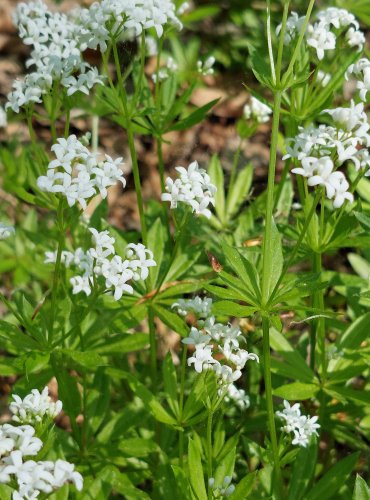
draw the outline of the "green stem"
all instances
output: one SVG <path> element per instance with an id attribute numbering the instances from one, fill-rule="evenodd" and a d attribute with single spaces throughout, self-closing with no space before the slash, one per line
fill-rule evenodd
<path id="1" fill-rule="evenodd" d="M 307 28 L 311 14 L 315 1 L 316 0 L 310 0 L 310 2 L 306 14 L 302 27 L 298 40 L 296 45 L 291 59 L 287 70 L 283 78 L 283 84 L 287 83 L 290 77 L 294 67 L 294 65 L 299 55 L 300 50 Z"/>
<path id="2" fill-rule="evenodd" d="M 279 85 L 280 84 L 280 80 L 282 64 L 283 53 L 284 45 L 284 41 L 287 21 L 289 10 L 289 5 L 290 1 L 288 0 L 289 1 L 285 1 L 284 6 L 283 17 L 282 22 L 279 39 L 278 54 L 277 58 L 276 73 L 278 81 Z"/>
<path id="3" fill-rule="evenodd" d="M 163 155 L 163 140 L 162 136 L 157 138 L 157 144 L 158 164 L 160 176 L 161 192 L 164 193 L 165 191 L 165 171 Z"/>
<path id="4" fill-rule="evenodd" d="M 155 325 L 154 320 L 154 314 L 152 309 L 149 305 L 148 310 L 149 336 L 150 338 L 150 367 L 152 386 L 155 393 L 157 389 L 157 342 Z"/>
<path id="5" fill-rule="evenodd" d="M 119 84 L 123 108 L 126 119 L 126 128 L 132 164 L 135 189 L 137 197 L 140 221 L 141 224 L 142 238 L 144 245 L 147 246 L 147 229 L 144 211 L 144 205 L 143 201 L 140 176 L 137 156 L 135 147 L 133 131 L 131 121 L 131 117 L 128 111 L 128 105 L 127 96 L 122 75 L 116 42 L 112 44 L 114 58 Z"/>
<path id="6" fill-rule="evenodd" d="M 272 128 L 268 174 L 265 226 L 262 250 L 262 305 L 266 307 L 269 297 L 270 267 L 268 264 L 270 257 L 270 243 L 272 230 L 274 199 L 274 192 L 275 176 L 277 156 L 277 149 L 279 129 L 280 108 L 281 100 L 281 92 L 276 92 L 274 96 L 273 119 Z"/>
<path id="7" fill-rule="evenodd" d="M 182 344 L 181 368 L 180 379 L 180 386 L 179 409 L 179 425 L 182 427 L 183 423 L 184 397 L 185 389 L 186 365 L 187 355 L 187 344 Z M 179 432 L 179 463 L 180 467 L 183 467 L 184 443 L 185 433 L 184 428 Z"/>
<path id="8" fill-rule="evenodd" d="M 267 190 L 266 213 L 265 226 L 262 251 L 262 307 L 265 308 L 268 304 L 269 298 L 271 258 L 270 251 L 273 218 L 274 196 L 274 189 L 277 154 L 281 98 L 281 92 L 276 91 L 274 95 L 273 118 L 271 140 Z M 274 487 L 277 498 L 281 498 L 282 494 L 282 481 L 276 433 L 272 395 L 271 376 L 271 370 L 269 328 L 269 316 L 263 315 L 263 344 L 264 370 L 265 390 L 266 404 L 268 413 L 269 429 L 274 460 L 274 466 L 275 476 Z"/>
<path id="9" fill-rule="evenodd" d="M 66 112 L 66 120 L 64 132 L 64 136 L 66 139 L 69 135 L 70 125 L 70 109 L 68 108 Z"/>
<path id="10" fill-rule="evenodd" d="M 271 304 L 282 281 L 288 270 L 295 258 L 306 234 L 310 224 L 312 218 L 316 210 L 317 205 L 320 200 L 321 195 L 320 191 L 318 191 L 315 198 L 313 202 L 309 213 L 306 219 L 298 239 L 296 244 L 290 256 L 290 257 L 285 265 L 281 274 L 270 296 L 269 300 L 269 304 Z"/>
<path id="11" fill-rule="evenodd" d="M 56 316 L 56 306 L 58 289 L 58 285 L 60 273 L 61 266 L 62 252 L 64 244 L 64 219 L 63 221 L 64 213 L 64 200 L 61 198 L 59 202 L 57 213 L 57 227 L 59 232 L 58 241 L 57 253 L 54 274 L 51 295 L 51 306 L 50 327 L 48 341 L 51 345 L 53 339 L 54 327 Z"/>
<path id="12" fill-rule="evenodd" d="M 210 410 L 208 414 L 207 423 L 207 476 L 208 482 L 213 476 L 213 454 L 212 437 L 213 415 L 213 411 Z M 208 500 L 212 499 L 212 489 L 208 483 Z"/>
<path id="13" fill-rule="evenodd" d="M 270 343 L 269 332 L 270 325 L 268 317 L 262 317 L 263 337 L 263 364 L 265 388 L 266 403 L 268 418 L 268 424 L 273 454 L 275 479 L 274 484 L 277 498 L 282 498 L 282 479 L 280 465 L 280 460 L 278 446 L 275 423 L 272 393 L 271 368 Z"/>

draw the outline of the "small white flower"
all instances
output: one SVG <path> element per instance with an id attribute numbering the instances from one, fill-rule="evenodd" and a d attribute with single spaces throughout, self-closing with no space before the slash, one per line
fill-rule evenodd
<path id="1" fill-rule="evenodd" d="M 70 279 L 70 282 L 72 286 L 73 287 L 72 292 L 74 295 L 82 292 L 86 294 L 86 296 L 92 295 L 91 294 L 91 285 L 90 278 L 86 276 L 75 276 Z"/>
<path id="2" fill-rule="evenodd" d="M 259 123 L 265 123 L 269 121 L 272 113 L 272 109 L 268 106 L 263 103 L 256 98 L 252 96 L 250 100 L 250 104 L 246 104 L 244 107 L 243 112 L 245 118 L 248 119 L 252 117 Z"/>
<path id="3" fill-rule="evenodd" d="M 15 234 L 15 230 L 14 227 L 5 225 L 2 223 L 0 223 L 0 240 L 4 240 Z"/>
<path id="4" fill-rule="evenodd" d="M 316 416 L 309 418 L 304 415 L 301 415 L 300 406 L 298 402 L 291 407 L 288 401 L 284 400 L 284 410 L 275 412 L 277 416 L 285 421 L 283 429 L 287 434 L 293 432 L 294 436 L 291 444 L 305 447 L 307 446 L 312 435 L 318 435 L 317 431 L 321 426 L 317 423 L 318 417 Z"/>
<path id="5" fill-rule="evenodd" d="M 22 423 L 28 423 L 41 422 L 45 416 L 51 418 L 55 418 L 62 410 L 62 401 L 53 402 L 48 394 L 48 387 L 45 387 L 41 393 L 37 389 L 33 389 L 23 400 L 17 395 L 13 395 L 13 400 L 8 407 L 13 415 L 11 420 Z"/>
<path id="6" fill-rule="evenodd" d="M 190 332 L 189 337 L 183 338 L 182 343 L 189 345 L 204 345 L 208 344 L 210 339 L 212 337 L 203 333 L 199 330 L 194 327 L 192 327 Z"/>
<path id="7" fill-rule="evenodd" d="M 358 52 L 362 51 L 364 46 L 366 42 L 365 36 L 363 32 L 352 27 L 351 26 L 347 32 L 346 37 L 346 39 L 349 46 L 350 47 L 357 47 Z"/>
<path id="8" fill-rule="evenodd" d="M 307 40 L 307 44 L 315 49 L 319 60 L 323 60 L 325 51 L 335 49 L 336 43 L 336 39 L 335 35 L 331 32 L 326 24 L 320 22 L 313 25 L 309 25 L 308 29 Z"/>
<path id="9" fill-rule="evenodd" d="M 0 128 L 5 128 L 7 125 L 7 115 L 4 109 L 0 106 Z"/>
<path id="10" fill-rule="evenodd" d="M 203 215 L 210 219 L 211 213 L 207 207 L 215 202 L 214 195 L 216 191 L 216 187 L 210 182 L 210 178 L 204 169 L 200 169 L 197 162 L 192 162 L 187 169 L 180 167 L 175 167 L 180 177 L 174 181 L 168 177 L 166 180 L 166 193 L 162 193 L 161 197 L 162 201 L 169 201 L 171 208 L 176 208 L 179 201 L 190 206 L 197 215 Z"/>
<path id="11" fill-rule="evenodd" d="M 331 79 L 331 75 L 321 70 L 319 70 L 317 74 L 317 81 L 322 87 L 326 87 L 330 81 Z"/>
<path id="12" fill-rule="evenodd" d="M 215 57 L 211 56 L 210 56 L 203 62 L 199 60 L 198 62 L 197 60 L 197 68 L 198 72 L 204 76 L 213 75 L 214 73 L 214 69 L 213 67 L 216 61 Z"/>
<path id="13" fill-rule="evenodd" d="M 200 373 L 204 370 L 211 368 L 213 364 L 218 363 L 212 356 L 212 346 L 208 345 L 204 346 L 204 344 L 199 344 L 195 346 L 195 351 L 194 356 L 187 359 L 188 366 L 194 365 L 195 370 Z"/>

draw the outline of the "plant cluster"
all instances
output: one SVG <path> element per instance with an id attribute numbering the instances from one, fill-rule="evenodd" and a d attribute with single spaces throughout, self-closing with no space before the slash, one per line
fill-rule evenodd
<path id="1" fill-rule="evenodd" d="M 370 324 L 369 254 L 370 202 L 370 126 L 367 113 L 370 85 L 370 61 L 366 56 L 365 35 L 356 13 L 337 6 L 293 5 L 287 0 L 266 5 L 263 44 L 240 43 L 238 51 L 248 48 L 250 69 L 244 85 L 248 92 L 236 125 L 239 143 L 228 171 L 217 154 L 200 166 L 193 156 L 180 161 L 190 166 L 165 165 L 164 145 L 203 121 L 219 99 L 194 107 L 193 93 L 215 77 L 227 59 L 220 48 L 204 53 L 194 31 L 200 19 L 217 14 L 221 7 L 168 0 L 102 0 L 64 14 L 38 0 L 18 4 L 13 17 L 21 38 L 30 50 L 25 79 L 15 81 L 4 110 L 0 107 L 0 127 L 13 120 L 26 121 L 30 140 L 25 144 L 13 137 L 0 148 L 1 186 L 17 207 L 6 206 L 0 222 L 0 269 L 4 282 L 0 295 L 5 310 L 0 323 L 0 372 L 12 378 L 14 395 L 9 407 L 11 422 L 0 425 L 0 497 L 5 500 L 111 498 L 144 499 L 180 498 L 186 500 L 286 498 L 290 500 L 369 498 L 365 461 L 370 437 L 368 332 Z M 134 185 L 138 224 L 122 229 L 109 223 L 109 191 L 121 192 Z M 255 186 L 253 164 L 243 164 L 243 153 L 256 135 L 269 132 L 267 186 Z M 139 138 L 151 144 L 162 195 L 150 200 L 143 189 L 144 166 L 137 152 Z M 110 121 L 121 141 L 127 141 L 129 158 L 110 157 L 100 144 L 101 119 Z M 230 14 L 243 25 L 256 11 L 230 6 Z M 73 124 L 82 114 L 92 132 L 80 137 Z M 38 121 L 50 128 L 50 145 L 38 138 Z M 49 398 L 50 383 L 57 388 L 58 401 Z M 262 39 L 260 30 L 251 39 Z"/>

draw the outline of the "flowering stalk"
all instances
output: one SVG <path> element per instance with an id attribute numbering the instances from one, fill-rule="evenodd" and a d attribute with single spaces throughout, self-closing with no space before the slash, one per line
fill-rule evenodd
<path id="1" fill-rule="evenodd" d="M 58 285 L 61 267 L 62 255 L 64 244 L 64 202 L 63 198 L 60 198 L 57 213 L 57 227 L 59 231 L 58 243 L 56 260 L 51 295 L 51 306 L 50 327 L 48 340 L 51 345 L 53 338 L 54 326 L 56 315 L 56 306 L 58 289 Z"/>
<path id="2" fill-rule="evenodd" d="M 187 344 L 182 344 L 181 368 L 180 377 L 180 387 L 179 410 L 179 425 L 182 426 L 183 424 L 184 396 L 185 390 L 186 362 L 187 358 Z M 184 433 L 184 429 L 179 431 L 179 464 L 181 468 L 183 466 L 184 444 L 184 440 L 185 436 Z"/>
<path id="3" fill-rule="evenodd" d="M 123 108 L 126 119 L 126 127 L 129 146 L 132 163 L 134 181 L 138 204 L 139 214 L 143 241 L 144 245 L 147 245 L 147 229 L 144 211 L 144 207 L 142 193 L 140 176 L 137 156 L 135 147 L 134 138 L 131 122 L 131 118 L 128 111 L 128 107 L 127 96 L 122 75 L 118 52 L 117 49 L 117 44 L 114 42 L 112 46 L 115 65 L 119 83 Z"/>
<path id="4" fill-rule="evenodd" d="M 212 489 L 210 484 L 210 480 L 213 476 L 213 466 L 212 462 L 213 454 L 212 437 L 213 415 L 213 409 L 209 409 L 207 421 L 207 467 L 208 489 L 208 500 L 211 500 L 213 496 Z"/>

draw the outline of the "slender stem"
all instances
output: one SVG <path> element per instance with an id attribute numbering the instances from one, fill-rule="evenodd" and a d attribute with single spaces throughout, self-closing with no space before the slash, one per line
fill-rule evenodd
<path id="1" fill-rule="evenodd" d="M 152 309 L 149 305 L 148 310 L 149 336 L 150 338 L 150 367 L 152 386 L 155 393 L 157 388 L 157 342 L 155 325 L 154 320 L 154 314 Z"/>
<path id="2" fill-rule="evenodd" d="M 70 123 L 70 110 L 71 109 L 67 108 L 66 113 L 66 120 L 64 132 L 64 136 L 66 139 L 69 135 Z"/>
<path id="3" fill-rule="evenodd" d="M 286 29 L 287 19 L 289 11 L 289 5 L 290 1 L 288 0 L 284 2 L 284 7 L 282 23 L 280 33 L 278 51 L 276 70 L 277 77 L 278 81 L 278 83 L 280 83 L 280 79 L 281 73 L 282 63 L 284 44 L 285 33 Z"/>
<path id="4" fill-rule="evenodd" d="M 184 400 L 185 384 L 186 371 L 187 349 L 187 344 L 182 344 L 181 368 L 180 379 L 180 386 L 179 409 L 179 423 L 182 427 L 183 421 Z M 183 466 L 184 444 L 184 440 L 185 434 L 184 429 L 179 432 L 179 464 L 181 468 Z"/>
<path id="5" fill-rule="evenodd" d="M 294 65 L 299 55 L 300 50 L 307 28 L 313 7 L 315 3 L 315 0 L 310 0 L 310 2 L 306 14 L 301 30 L 298 40 L 296 45 L 286 73 L 284 75 L 283 82 L 286 83 L 289 79 L 294 67 Z"/>
<path id="6" fill-rule="evenodd" d="M 274 59 L 272 47 L 271 25 L 271 4 L 270 0 L 268 0 L 267 3 L 267 18 L 266 22 L 267 30 L 267 38 L 269 57 L 271 72 L 272 79 L 274 84 L 276 84 L 276 76 Z"/>
<path id="7" fill-rule="evenodd" d="M 133 129 L 132 131 L 131 117 L 128 111 L 128 107 L 127 96 L 123 80 L 116 43 L 112 44 L 114 58 L 119 84 L 123 108 L 126 119 L 126 127 L 129 146 L 132 163 L 134 181 L 138 204 L 139 214 L 142 234 L 142 238 L 144 245 L 147 245 L 147 229 L 144 211 L 144 205 L 143 201 L 140 176 L 137 156 L 135 147 Z"/>
<path id="8" fill-rule="evenodd" d="M 57 253 L 54 274 L 51 295 L 51 305 L 50 328 L 48 340 L 50 344 L 52 343 L 54 330 L 54 325 L 56 317 L 56 307 L 58 288 L 58 284 L 60 273 L 61 266 L 62 252 L 64 244 L 64 224 L 63 215 L 64 217 L 63 199 L 61 198 L 59 202 L 57 213 L 57 227 L 59 232 L 58 241 Z"/>
<path id="9" fill-rule="evenodd" d="M 30 138 L 33 146 L 35 146 L 36 142 L 36 135 L 33 127 L 32 118 L 32 113 L 30 110 L 27 114 L 27 121 Z"/>
<path id="10" fill-rule="evenodd" d="M 163 155 L 163 140 L 162 136 L 161 136 L 157 138 L 157 145 L 158 163 L 160 178 L 161 189 L 162 193 L 165 192 L 165 181 L 164 177 L 165 175 L 165 171 Z"/>
<path id="11" fill-rule="evenodd" d="M 309 227 L 312 218 L 316 210 L 316 208 L 320 199 L 321 194 L 319 190 L 316 195 L 315 199 L 312 204 L 310 211 L 306 219 L 298 239 L 296 244 L 290 256 L 290 257 L 285 265 L 281 274 L 270 296 L 269 300 L 269 304 L 271 304 L 282 281 L 299 250 Z"/>
<path id="12" fill-rule="evenodd" d="M 207 476 L 208 482 L 213 476 L 213 454 L 212 437 L 213 415 L 213 411 L 209 410 L 207 422 Z M 212 489 L 208 483 L 208 499 L 212 499 Z"/>
<path id="13" fill-rule="evenodd" d="M 274 462 L 275 484 L 277 498 L 282 498 L 282 480 L 280 466 L 280 462 L 275 423 L 273 403 L 272 392 L 271 369 L 270 343 L 269 334 L 269 320 L 266 316 L 262 318 L 263 336 L 263 364 L 265 388 L 267 413 L 268 415 L 268 423 L 272 448 Z"/>
<path id="14" fill-rule="evenodd" d="M 262 305 L 264 306 L 268 303 L 269 295 L 270 267 L 268 264 L 270 256 L 269 254 L 270 250 L 273 217 L 274 197 L 274 189 L 277 154 L 277 148 L 279 128 L 280 109 L 281 99 L 281 92 L 276 92 L 274 96 L 273 118 L 272 129 L 268 175 L 266 211 L 266 215 L 262 254 Z"/>

